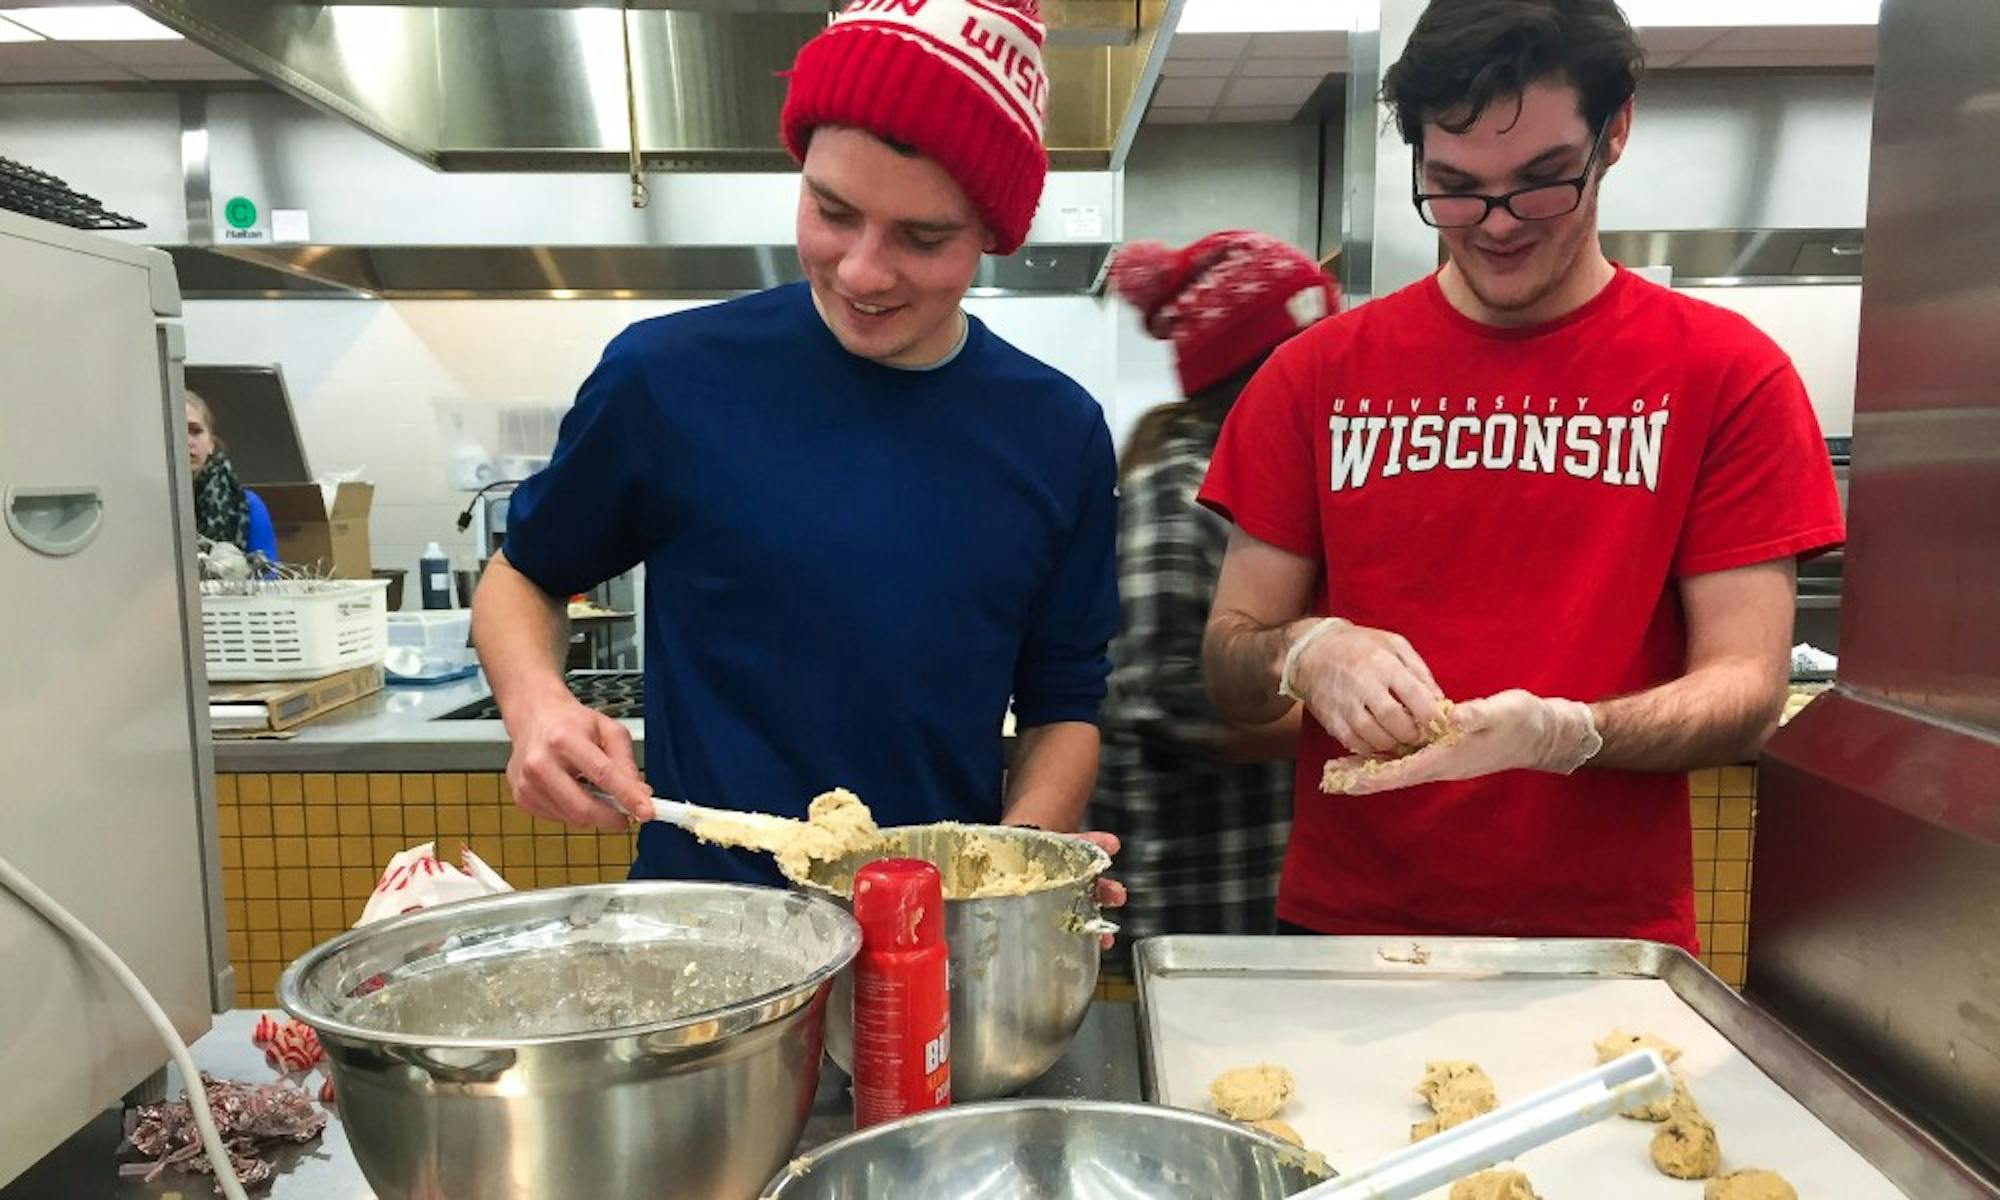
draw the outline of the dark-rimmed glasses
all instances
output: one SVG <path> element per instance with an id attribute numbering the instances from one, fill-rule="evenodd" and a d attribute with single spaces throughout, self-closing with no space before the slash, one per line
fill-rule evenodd
<path id="1" fill-rule="evenodd" d="M 1412 198 L 1422 220 L 1428 225 L 1440 229 L 1465 228 L 1481 225 L 1495 208 L 1504 208 L 1510 215 L 1521 221 L 1549 220 L 1576 211 L 1587 188 L 1609 124 L 1601 123 L 1580 174 L 1565 180 L 1518 189 L 1498 195 L 1459 192 L 1425 193 L 1420 190 L 1421 157 L 1413 158 Z"/>

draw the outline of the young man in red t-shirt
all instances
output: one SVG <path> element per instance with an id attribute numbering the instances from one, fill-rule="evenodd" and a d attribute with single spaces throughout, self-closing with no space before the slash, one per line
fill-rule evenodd
<path id="1" fill-rule="evenodd" d="M 1599 183 L 1627 146 L 1641 50 L 1612 0 L 1433 0 L 1385 81 L 1384 94 L 1417 158 L 1412 199 L 1445 241 L 1450 262 L 1433 276 L 1319 325 L 1282 346 L 1244 394 L 1225 427 L 1200 498 L 1235 522 L 1204 647 L 1210 694 L 1224 718 L 1248 725 L 1306 703 L 1294 827 L 1277 904 L 1282 921 L 1321 932 L 1643 937 L 1695 947 L 1687 770 L 1748 758 L 1774 725 L 1784 697 L 1797 557 L 1836 546 L 1844 535 L 1828 459 L 1804 390 L 1786 355 L 1741 317 L 1639 279 L 1604 258 L 1595 235 Z"/>

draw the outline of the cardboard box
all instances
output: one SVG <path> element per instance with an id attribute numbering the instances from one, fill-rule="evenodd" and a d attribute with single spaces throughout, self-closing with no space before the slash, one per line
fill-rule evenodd
<path id="1" fill-rule="evenodd" d="M 319 484 L 264 484 L 253 488 L 269 510 L 276 537 L 280 562 L 332 578 L 370 579 L 371 573 L 368 515 L 372 502 L 373 484 L 354 482 L 339 483 L 329 499 Z"/>
<path id="2" fill-rule="evenodd" d="M 212 725 L 217 736 L 240 736 L 287 730 L 313 719 L 333 709 L 381 690 L 385 682 L 382 666 L 373 664 L 310 680 L 210 684 L 208 691 Z"/>

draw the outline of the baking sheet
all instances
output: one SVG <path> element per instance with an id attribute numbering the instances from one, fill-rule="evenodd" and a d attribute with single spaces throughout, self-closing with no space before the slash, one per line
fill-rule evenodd
<path id="1" fill-rule="evenodd" d="M 1300 972 L 1289 976 L 1189 972 L 1148 978 L 1145 992 L 1155 1100 L 1209 1112 L 1206 1084 L 1223 1070 L 1265 1060 L 1288 1066 L 1298 1090 L 1280 1115 L 1339 1170 L 1353 1169 L 1408 1144 L 1410 1125 L 1431 1115 L 1413 1090 L 1429 1058 L 1465 1058 L 1480 1063 L 1495 1082 L 1502 1103 L 1523 1097 L 1596 1065 L 1592 1042 L 1616 1027 L 1655 1034 L 1683 1048 L 1678 1064 L 1701 1108 L 1717 1128 L 1725 1170 L 1759 1166 L 1781 1172 L 1805 1199 L 1900 1200 L 1904 1193 L 1761 1071 L 1661 980 L 1624 978 L 1342 978 Z M 1688 1200 L 1701 1194 L 1701 1184 L 1667 1178 L 1653 1169 L 1646 1148 L 1658 1125 L 1618 1117 L 1529 1153 L 1518 1162 L 1545 1200 L 1614 1196 L 1631 1200 Z"/>

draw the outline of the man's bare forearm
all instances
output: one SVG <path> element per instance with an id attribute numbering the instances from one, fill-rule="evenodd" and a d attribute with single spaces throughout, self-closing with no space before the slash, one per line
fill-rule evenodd
<path id="1" fill-rule="evenodd" d="M 1028 825 L 1055 832 L 1073 832 L 1080 828 L 1097 777 L 1100 743 L 1097 727 L 1085 722 L 1060 722 L 1018 730 L 1016 750 L 1010 770 L 1001 819 L 1003 824 Z"/>
<path id="2" fill-rule="evenodd" d="M 1785 677 L 1782 666 L 1744 660 L 1718 663 L 1697 669 L 1673 681 L 1645 691 L 1590 705 L 1604 745 L 1588 766 L 1633 770 L 1671 772 L 1738 763 L 1754 757 L 1775 726 L 1785 698 Z"/>
<path id="3" fill-rule="evenodd" d="M 1263 626 L 1240 612 L 1218 611 L 1210 617 L 1203 643 L 1203 665 L 1208 694 L 1217 713 L 1228 723 L 1246 726 L 1266 726 L 1284 717 L 1294 702 L 1280 695 L 1278 689 L 1292 621 L 1275 626 Z"/>
<path id="4" fill-rule="evenodd" d="M 567 604 L 560 598 L 551 596 L 509 564 L 501 553 L 495 555 L 480 579 L 473 606 L 473 640 L 489 685 L 504 715 L 514 700 L 566 692 L 562 667 L 567 655 L 568 631 Z"/>

